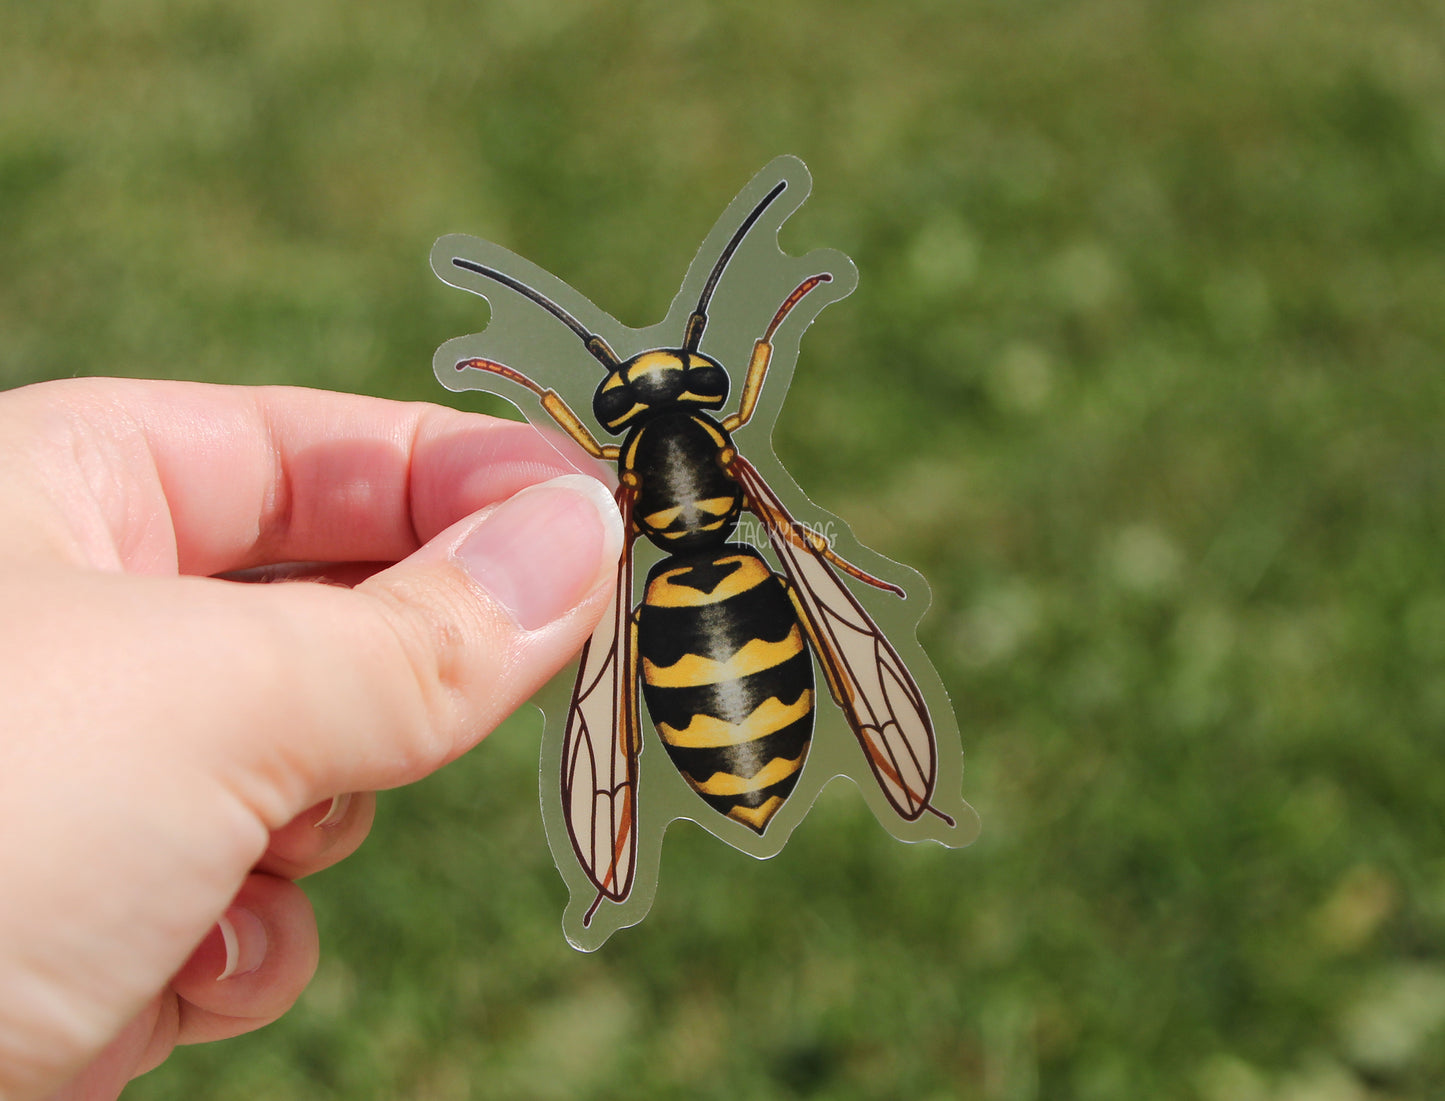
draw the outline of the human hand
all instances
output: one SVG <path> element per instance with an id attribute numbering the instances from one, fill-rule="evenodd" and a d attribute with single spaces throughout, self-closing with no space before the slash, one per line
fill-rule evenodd
<path id="1" fill-rule="evenodd" d="M 351 854 L 368 832 L 374 802 L 364 793 L 415 781 L 470 748 L 565 663 L 587 637 L 609 599 L 624 532 L 610 493 L 529 426 L 432 407 L 312 391 L 73 379 L 0 394 L 0 510 L 7 534 L 0 552 L 0 686 L 5 734 L 0 740 L 0 1101 L 115 1098 L 129 1078 L 161 1062 L 175 1045 L 238 1035 L 273 1020 L 293 1004 L 314 970 L 318 951 L 314 916 L 295 880 Z M 336 563 L 326 574 L 359 584 L 242 584 L 211 575 L 294 562 Z"/>

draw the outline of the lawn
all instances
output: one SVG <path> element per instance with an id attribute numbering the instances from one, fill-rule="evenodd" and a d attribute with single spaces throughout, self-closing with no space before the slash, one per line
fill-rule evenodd
<path id="1" fill-rule="evenodd" d="M 468 757 L 412 789 L 384 794 L 370 844 L 311 883 L 325 955 L 314 985 L 288 1019 L 251 1037 L 183 1052 L 129 1090 L 137 1101 L 675 1098 L 1116 1101 L 1424 1101 L 1445 1089 L 1445 17 L 1429 0 L 970 0 L 695 4 L 542 0 L 334 3 L 0 2 L 0 385 L 88 373 L 306 385 L 501 411 L 494 399 L 446 394 L 430 372 L 435 346 L 484 326 L 485 305 L 435 279 L 426 258 L 438 235 L 471 232 L 531 258 L 634 327 L 659 321 L 702 238 L 736 191 L 779 152 L 803 157 L 816 188 L 781 236 L 790 253 L 838 247 L 858 263 L 860 287 L 809 330 L 773 443 L 802 486 L 870 546 L 925 573 L 935 601 L 919 632 L 954 700 L 966 752 L 964 794 L 983 818 L 981 839 L 961 852 L 893 842 L 847 783 L 830 786 L 780 857 L 757 863 L 683 823 L 669 833 L 654 912 L 590 956 L 568 948 L 559 926 L 567 892 L 550 859 L 537 807 L 538 711 L 526 708 Z"/>

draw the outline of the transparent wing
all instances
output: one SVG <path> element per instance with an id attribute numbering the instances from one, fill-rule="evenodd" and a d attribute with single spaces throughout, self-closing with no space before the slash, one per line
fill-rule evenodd
<path id="1" fill-rule="evenodd" d="M 604 899 L 621 903 L 631 891 L 636 867 L 636 798 L 637 756 L 640 749 L 633 626 L 631 620 L 632 563 L 631 515 L 634 492 L 623 488 L 616 493 L 628 538 L 619 562 L 616 590 L 612 605 L 583 649 L 565 729 L 560 776 L 563 814 L 576 858 L 599 893 L 583 919 L 586 926 Z"/>
<path id="2" fill-rule="evenodd" d="M 755 468 L 739 455 L 729 467 L 746 492 L 748 506 L 765 525 L 772 546 L 784 568 L 798 604 L 806 620 L 832 694 L 843 711 L 885 796 L 899 815 L 910 822 L 929 811 L 952 824 L 953 820 L 930 804 L 937 776 L 937 753 L 934 729 L 922 693 L 894 648 L 827 560 L 823 541 L 795 522 Z M 842 567 L 878 587 L 894 588 L 841 562 Z"/>

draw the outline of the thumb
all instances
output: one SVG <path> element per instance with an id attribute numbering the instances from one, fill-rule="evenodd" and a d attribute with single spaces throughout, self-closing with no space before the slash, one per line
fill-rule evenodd
<path id="1" fill-rule="evenodd" d="M 246 758 L 230 776 L 257 783 L 247 799 L 266 820 L 279 824 L 318 799 L 344 791 L 386 789 L 418 779 L 470 748 L 552 677 L 581 647 L 606 609 L 617 578 L 624 537 L 623 522 L 609 489 L 590 476 L 568 475 L 526 488 L 509 499 L 455 524 L 405 560 L 349 590 L 306 584 L 270 586 L 288 605 L 285 618 L 298 634 L 276 652 L 306 655 L 288 678 L 285 696 L 271 695 L 269 736 L 244 738 L 236 750 Z M 285 698 L 281 716 L 274 703 Z"/>

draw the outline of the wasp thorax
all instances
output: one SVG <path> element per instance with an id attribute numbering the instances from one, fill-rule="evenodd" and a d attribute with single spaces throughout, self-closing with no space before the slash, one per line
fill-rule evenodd
<path id="1" fill-rule="evenodd" d="M 710 357 L 684 350 L 655 350 L 642 353 L 623 363 L 607 375 L 594 396 L 593 409 L 598 421 L 613 433 L 619 432 L 646 414 L 681 405 L 704 409 L 719 409 L 727 399 L 730 378 L 724 368 Z"/>

